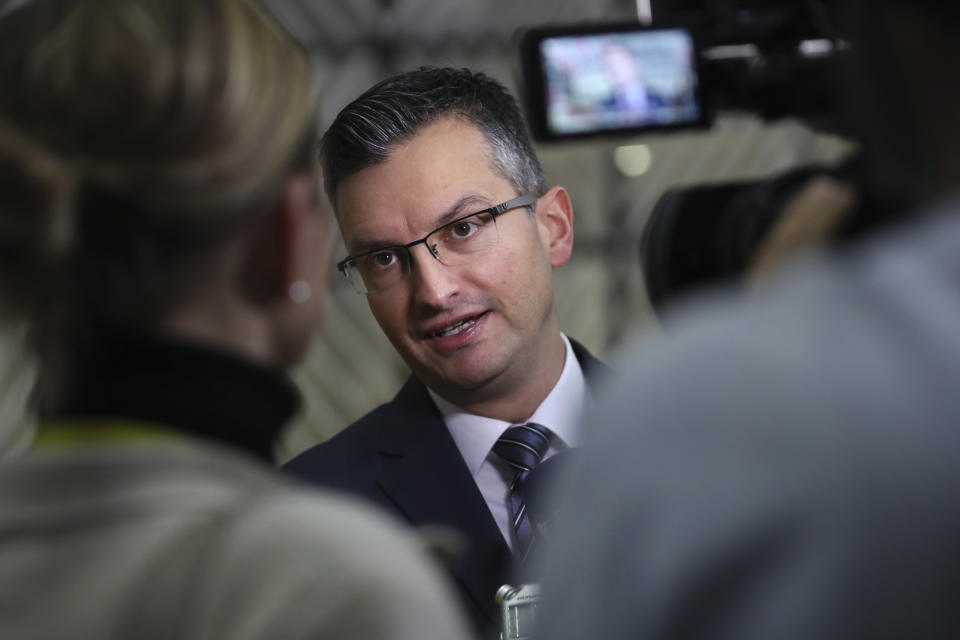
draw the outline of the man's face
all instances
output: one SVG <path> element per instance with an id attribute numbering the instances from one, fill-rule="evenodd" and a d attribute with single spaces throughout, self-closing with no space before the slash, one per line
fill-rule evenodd
<path id="1" fill-rule="evenodd" d="M 557 221 L 556 188 L 536 202 L 536 218 L 526 209 L 510 210 L 497 218 L 498 244 L 464 264 L 448 267 L 434 259 L 422 243 L 411 248 L 412 265 L 406 277 L 382 292 L 368 293 L 368 304 L 382 329 L 413 372 L 430 387 L 453 402 L 488 397 L 517 390 L 527 376 L 535 375 L 557 343 L 558 332 L 552 294 L 552 268 L 569 260 L 569 246 L 557 246 L 558 229 L 565 228 Z M 422 237 L 444 223 L 520 196 L 508 180 L 494 172 L 488 143 L 482 133 L 470 123 L 453 116 L 429 125 L 410 141 L 398 146 L 386 162 L 362 170 L 339 183 L 337 198 L 338 217 L 347 248 L 353 254 L 388 245 L 405 244 Z"/>

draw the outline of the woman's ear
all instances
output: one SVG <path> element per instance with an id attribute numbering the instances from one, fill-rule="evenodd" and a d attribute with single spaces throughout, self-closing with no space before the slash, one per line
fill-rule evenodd
<path id="1" fill-rule="evenodd" d="M 264 218 L 259 226 L 252 230 L 248 239 L 247 259 L 243 275 L 246 284 L 245 288 L 259 304 L 270 305 L 289 298 L 290 285 L 305 277 L 304 271 L 308 262 L 306 252 L 319 250 L 309 246 L 309 240 L 312 236 L 307 230 L 310 215 L 316 215 L 318 192 L 315 178 L 306 174 L 297 174 L 287 180 L 277 201 Z"/>
<path id="2" fill-rule="evenodd" d="M 536 217 L 541 233 L 541 239 L 545 248 L 549 253 L 551 266 L 558 267 L 565 265 L 569 260 L 572 254 L 574 239 L 573 210 L 569 195 L 563 187 L 555 186 L 537 200 Z"/>

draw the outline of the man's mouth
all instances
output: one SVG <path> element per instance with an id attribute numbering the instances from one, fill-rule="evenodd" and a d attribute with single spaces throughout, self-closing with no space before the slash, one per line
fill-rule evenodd
<path id="1" fill-rule="evenodd" d="M 463 332 L 475 324 L 483 314 L 463 319 L 454 324 L 444 328 L 431 334 L 431 337 L 438 338 L 448 337 Z"/>

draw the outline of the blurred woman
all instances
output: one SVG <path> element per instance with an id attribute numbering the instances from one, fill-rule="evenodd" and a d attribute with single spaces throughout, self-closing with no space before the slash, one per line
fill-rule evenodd
<path id="1" fill-rule="evenodd" d="M 330 261 L 331 219 L 320 198 L 314 164 L 316 98 L 307 56 L 263 10 L 245 0 L 33 0 L 0 19 L 0 293 L 5 314 L 26 319 L 42 366 L 37 398 L 41 421 L 35 454 L 0 467 L 0 636 L 14 638 L 301 638 L 464 638 L 457 613 L 414 540 L 350 502 L 289 487 L 268 468 L 274 436 L 297 409 L 297 394 L 283 372 L 302 357 L 322 313 Z"/>

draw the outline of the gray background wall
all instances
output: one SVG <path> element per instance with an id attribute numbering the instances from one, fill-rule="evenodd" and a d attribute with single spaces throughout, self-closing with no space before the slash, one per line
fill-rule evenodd
<path id="1" fill-rule="evenodd" d="M 628 332 L 640 329 L 656 331 L 656 323 L 646 298 L 638 258 L 639 237 L 651 208 L 664 190 L 673 186 L 768 176 L 801 163 L 837 160 L 848 148 L 841 140 L 811 133 L 794 121 L 767 125 L 748 115 L 722 117 L 710 131 L 537 147 L 550 183 L 564 185 L 572 195 L 575 209 L 576 250 L 570 263 L 556 272 L 556 296 L 562 329 L 599 355 L 609 354 Z M 268 4 L 312 52 L 322 93 L 321 127 L 328 123 L 345 104 L 376 81 L 391 74 L 425 64 L 465 66 L 484 71 L 518 92 L 515 36 L 520 27 L 593 20 L 635 19 L 635 3 L 623 0 L 561 0 L 536 2 L 515 0 L 268 0 Z M 304 393 L 304 410 L 277 446 L 279 462 L 328 437 L 396 392 L 408 372 L 370 316 L 365 300 L 336 279 L 324 325 L 305 363 L 293 374 Z M 33 374 L 32 363 L 22 348 L 22 331 L 7 327 L 0 339 L 0 456 L 23 452 L 32 432 L 32 419 L 23 411 Z M 652 160 L 649 170 L 640 177 L 627 178 L 614 166 L 613 155 L 618 145 L 647 144 Z"/>
<path id="2" fill-rule="evenodd" d="M 708 132 L 657 135 L 630 139 L 543 145 L 537 147 L 549 181 L 566 187 L 572 195 L 575 211 L 576 246 L 572 262 L 555 273 L 558 311 L 562 328 L 601 356 L 613 350 L 626 333 L 639 329 L 656 330 L 656 324 L 644 290 L 638 256 L 639 237 L 650 211 L 663 191 L 673 186 L 771 175 L 800 163 L 835 160 L 848 149 L 841 140 L 813 134 L 794 121 L 767 125 L 750 116 L 727 116 Z M 557 0 L 549 1 L 471 0 L 343 0 L 339 2 L 312 2 L 308 0 L 272 0 L 279 16 L 312 47 L 324 92 L 322 124 L 328 123 L 345 104 L 382 77 L 424 64 L 466 66 L 484 71 L 519 92 L 515 37 L 520 28 L 545 24 L 636 19 L 636 3 L 622 0 Z M 393 396 L 408 372 L 372 319 L 363 296 L 352 293 L 342 282 L 336 282 L 325 325 L 313 351 L 295 376 L 306 392 L 305 413 L 287 432 L 276 454 L 281 461 L 324 439 L 375 406 Z M 652 158 L 650 170 L 640 177 L 627 178 L 614 167 L 613 154 L 618 145 L 647 144 Z"/>

